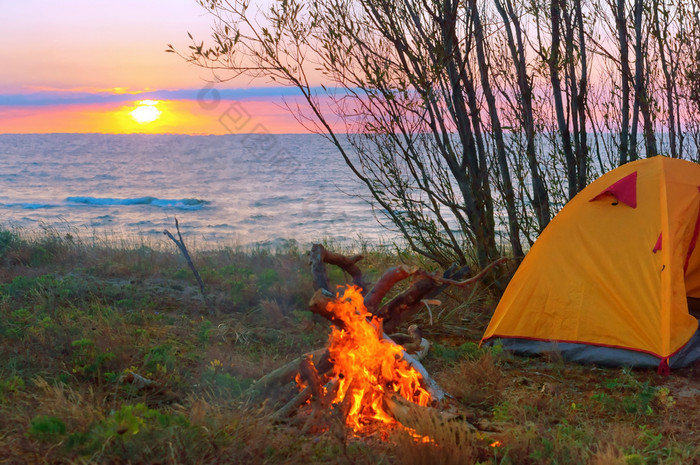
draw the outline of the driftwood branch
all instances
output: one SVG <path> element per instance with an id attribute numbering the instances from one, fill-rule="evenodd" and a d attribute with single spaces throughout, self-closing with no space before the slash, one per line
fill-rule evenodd
<path id="1" fill-rule="evenodd" d="M 375 314 L 382 319 L 385 331 L 389 333 L 393 332 L 404 322 L 416 313 L 420 308 L 420 302 L 439 286 L 433 279 L 426 277 L 421 277 L 413 282 L 407 290 L 392 299 L 377 310 Z"/>
<path id="2" fill-rule="evenodd" d="M 471 269 L 468 265 L 458 269 L 454 265 L 444 272 L 441 278 L 435 279 L 434 275 L 421 276 L 412 283 L 409 288 L 380 307 L 375 314 L 383 320 L 384 328 L 388 333 L 394 332 L 400 326 L 409 320 L 419 311 L 423 308 L 422 302 L 426 299 L 431 299 L 439 294 L 453 282 L 461 282 L 460 279 L 471 273 Z M 470 278 L 473 284 L 484 276 L 478 275 L 474 278 Z"/>
<path id="3" fill-rule="evenodd" d="M 314 289 L 325 289 L 329 290 L 329 283 L 325 267 L 325 263 L 337 266 L 347 273 L 352 277 L 353 284 L 362 289 L 362 294 L 365 295 L 368 289 L 363 277 L 361 269 L 356 264 L 364 257 L 361 255 L 356 255 L 349 257 L 329 251 L 320 244 L 313 244 L 311 249 L 310 256 L 311 271 L 314 278 Z"/>
<path id="4" fill-rule="evenodd" d="M 198 271 L 195 266 L 185 245 L 184 240 L 181 234 L 177 218 L 175 218 L 175 223 L 177 232 L 179 239 L 176 239 L 167 229 L 163 231 L 164 235 L 168 236 L 178 247 L 182 253 L 196 279 L 200 289 L 201 294 L 208 308 L 211 315 L 215 314 L 215 312 L 213 304 L 207 295 L 204 284 Z"/>
<path id="5" fill-rule="evenodd" d="M 322 257 L 324 262 L 341 268 L 351 276 L 353 280 L 353 284 L 362 289 L 363 296 L 368 291 L 367 286 L 362 275 L 362 272 L 356 263 L 364 257 L 361 255 L 355 255 L 351 257 L 346 257 L 343 255 L 331 252 L 327 250 L 322 246 L 320 246 L 322 250 Z"/>
<path id="6" fill-rule="evenodd" d="M 368 310 L 383 320 L 384 328 L 387 332 L 394 332 L 399 325 L 406 321 L 418 311 L 421 300 L 434 296 L 449 285 L 460 287 L 465 287 L 476 284 L 493 268 L 505 262 L 507 258 L 502 258 L 490 264 L 476 275 L 468 279 L 459 281 L 458 279 L 470 271 L 470 267 L 465 267 L 450 275 L 448 269 L 441 277 L 414 267 L 401 266 L 392 268 L 386 271 L 365 298 L 365 305 Z M 379 306 L 385 295 L 400 281 L 413 276 L 418 277 L 409 288 L 380 307 Z"/>
<path id="7" fill-rule="evenodd" d="M 371 313 L 375 313 L 385 295 L 399 282 L 416 274 L 420 270 L 414 266 L 401 265 L 396 267 L 388 268 L 365 297 L 365 306 Z"/>
<path id="8" fill-rule="evenodd" d="M 506 262 L 509 258 L 502 257 L 487 266 L 476 275 L 466 280 L 458 281 L 451 279 L 439 277 L 421 270 L 419 270 L 417 274 L 429 277 L 438 283 L 450 285 L 458 287 L 466 287 L 475 284 L 484 278 L 493 268 Z"/>

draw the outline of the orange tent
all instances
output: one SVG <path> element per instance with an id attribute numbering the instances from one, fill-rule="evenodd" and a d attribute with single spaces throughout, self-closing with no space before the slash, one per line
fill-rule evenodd
<path id="1" fill-rule="evenodd" d="M 613 365 L 659 366 L 660 372 L 667 372 L 669 367 L 683 366 L 700 359 L 700 336 L 697 319 L 689 314 L 687 297 L 700 298 L 700 251 L 696 251 L 700 222 L 700 164 L 659 156 L 629 163 L 609 172 L 590 184 L 565 206 L 545 229 L 524 259 L 508 286 L 483 337 L 483 341 L 500 340 L 505 349 L 527 354 L 557 351 L 567 360 Z"/>

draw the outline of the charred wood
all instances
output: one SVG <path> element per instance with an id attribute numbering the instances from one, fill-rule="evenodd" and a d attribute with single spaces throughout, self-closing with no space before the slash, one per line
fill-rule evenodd
<path id="1" fill-rule="evenodd" d="M 312 390 L 310 386 L 307 386 L 299 392 L 282 407 L 273 414 L 270 418 L 274 421 L 281 421 L 291 416 L 303 405 L 311 398 Z"/>
<path id="2" fill-rule="evenodd" d="M 318 372 L 310 356 L 302 359 L 299 365 L 299 373 L 301 380 L 307 384 L 311 389 L 311 393 L 314 399 L 321 401 L 324 396 L 321 380 Z"/>
<path id="3" fill-rule="evenodd" d="M 322 364 L 323 357 L 327 350 L 326 348 L 322 348 L 306 354 L 265 375 L 256 381 L 246 392 L 247 397 L 254 399 L 259 398 L 263 396 L 267 396 L 271 390 L 280 388 L 279 386 L 292 382 L 299 371 L 300 363 L 307 358 L 318 359 L 321 366 L 329 366 L 328 363 Z M 326 371 L 330 368 L 326 368 Z"/>
<path id="4" fill-rule="evenodd" d="M 328 305 L 336 300 L 336 297 L 325 289 L 317 289 L 309 302 L 309 310 L 313 313 L 321 316 L 340 328 L 344 328 L 344 322 L 328 309 Z"/>

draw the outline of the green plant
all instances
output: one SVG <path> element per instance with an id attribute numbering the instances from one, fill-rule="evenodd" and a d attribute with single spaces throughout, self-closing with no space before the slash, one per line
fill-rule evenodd
<path id="1" fill-rule="evenodd" d="M 493 416 L 494 421 L 501 422 L 506 422 L 512 420 L 512 415 L 510 412 L 511 405 L 509 401 L 504 401 L 499 403 L 492 408 Z"/>
<path id="2" fill-rule="evenodd" d="M 16 247 L 21 244 L 21 240 L 18 234 L 14 232 L 9 231 L 5 229 L 0 229 L 0 259 L 4 256 L 6 252 Z"/>
<path id="3" fill-rule="evenodd" d="M 29 429 L 27 433 L 30 437 L 37 439 L 41 441 L 50 442 L 57 441 L 66 434 L 67 428 L 63 421 L 58 418 L 51 416 L 42 415 L 32 418 Z"/>
<path id="4" fill-rule="evenodd" d="M 274 269 L 263 269 L 258 275 L 257 279 L 259 288 L 261 293 L 266 293 L 273 285 L 277 285 L 280 281 L 280 277 L 278 272 Z"/>
<path id="5" fill-rule="evenodd" d="M 197 330 L 197 339 L 201 344 L 205 345 L 209 343 L 210 335 L 213 325 L 210 320 L 203 320 L 200 324 Z"/>
<path id="6" fill-rule="evenodd" d="M 173 345 L 169 343 L 165 343 L 156 346 L 149 349 L 144 358 L 144 365 L 147 371 L 151 373 L 167 373 L 173 370 L 177 361 Z"/>
<path id="7" fill-rule="evenodd" d="M 34 319 L 34 314 L 25 308 L 20 308 L 13 311 L 10 315 L 7 322 L 8 330 L 8 334 L 12 337 L 21 340 L 25 338 L 27 329 L 29 328 Z"/>
<path id="8" fill-rule="evenodd" d="M 112 453 L 124 458 L 135 457 L 146 457 L 151 456 L 155 459 L 158 454 L 162 454 L 168 451 L 167 444 L 179 436 L 183 435 L 194 441 L 201 438 L 202 433 L 200 429 L 192 426 L 185 415 L 164 413 L 148 407 L 142 403 L 122 405 L 118 410 L 112 411 L 105 419 L 92 425 L 85 431 L 71 433 L 68 437 L 66 443 L 66 448 L 81 455 L 93 454 L 100 450 Z M 196 448 L 196 444 L 190 444 L 191 448 Z"/>
<path id="9" fill-rule="evenodd" d="M 487 346 L 481 347 L 477 344 L 473 342 L 467 342 L 457 346 L 449 346 L 436 343 L 431 347 L 431 352 L 432 356 L 449 362 L 455 362 L 463 359 L 472 360 L 476 360 L 487 354 L 497 355 L 503 351 L 500 345 L 492 347 Z"/>
<path id="10" fill-rule="evenodd" d="M 250 379 L 240 379 L 237 377 L 228 373 L 220 371 L 214 367 L 210 367 L 203 373 L 202 381 L 208 385 L 213 390 L 215 394 L 228 398 L 241 396 L 247 388 L 251 386 L 254 380 Z"/>
<path id="11" fill-rule="evenodd" d="M 72 341 L 71 345 L 74 349 L 73 356 L 73 364 L 72 373 L 87 376 L 95 376 L 100 379 L 101 370 L 105 364 L 115 358 L 115 354 L 110 351 L 101 351 L 97 349 L 93 340 L 84 338 Z"/>
<path id="12" fill-rule="evenodd" d="M 7 399 L 7 394 L 12 394 L 16 393 L 25 387 L 25 381 L 20 377 L 15 375 L 5 379 L 0 379 L 0 404 L 6 403 Z"/>

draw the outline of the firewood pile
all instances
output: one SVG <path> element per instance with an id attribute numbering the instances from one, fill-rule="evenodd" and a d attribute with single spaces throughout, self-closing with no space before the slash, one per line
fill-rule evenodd
<path id="1" fill-rule="evenodd" d="M 420 329 L 413 324 L 405 334 L 395 332 L 425 306 L 424 301 L 432 299 L 447 286 L 474 286 L 492 269 L 506 260 L 501 258 L 470 278 L 462 279 L 472 273 L 468 267 L 458 269 L 455 265 L 441 274 L 429 273 L 416 267 L 402 265 L 387 269 L 372 287 L 366 282 L 358 265 L 361 255 L 349 257 L 328 251 L 321 244 L 314 244 L 310 252 L 310 264 L 316 290 L 309 302 L 310 311 L 327 319 L 333 325 L 328 346 L 303 355 L 257 380 L 246 394 L 253 401 L 264 401 L 275 407 L 271 420 L 303 423 L 302 432 L 319 427 L 333 416 L 359 433 L 370 423 L 396 423 L 397 418 L 405 418 L 407 409 L 428 409 L 439 417 L 450 416 L 441 412 L 449 397 L 439 386 L 420 362 L 429 345 L 422 337 Z M 343 293 L 330 293 L 326 265 L 339 266 L 353 281 Z M 396 284 L 409 278 L 414 279 L 405 290 L 383 304 L 383 300 Z M 300 411 L 309 412 L 299 416 Z"/>

